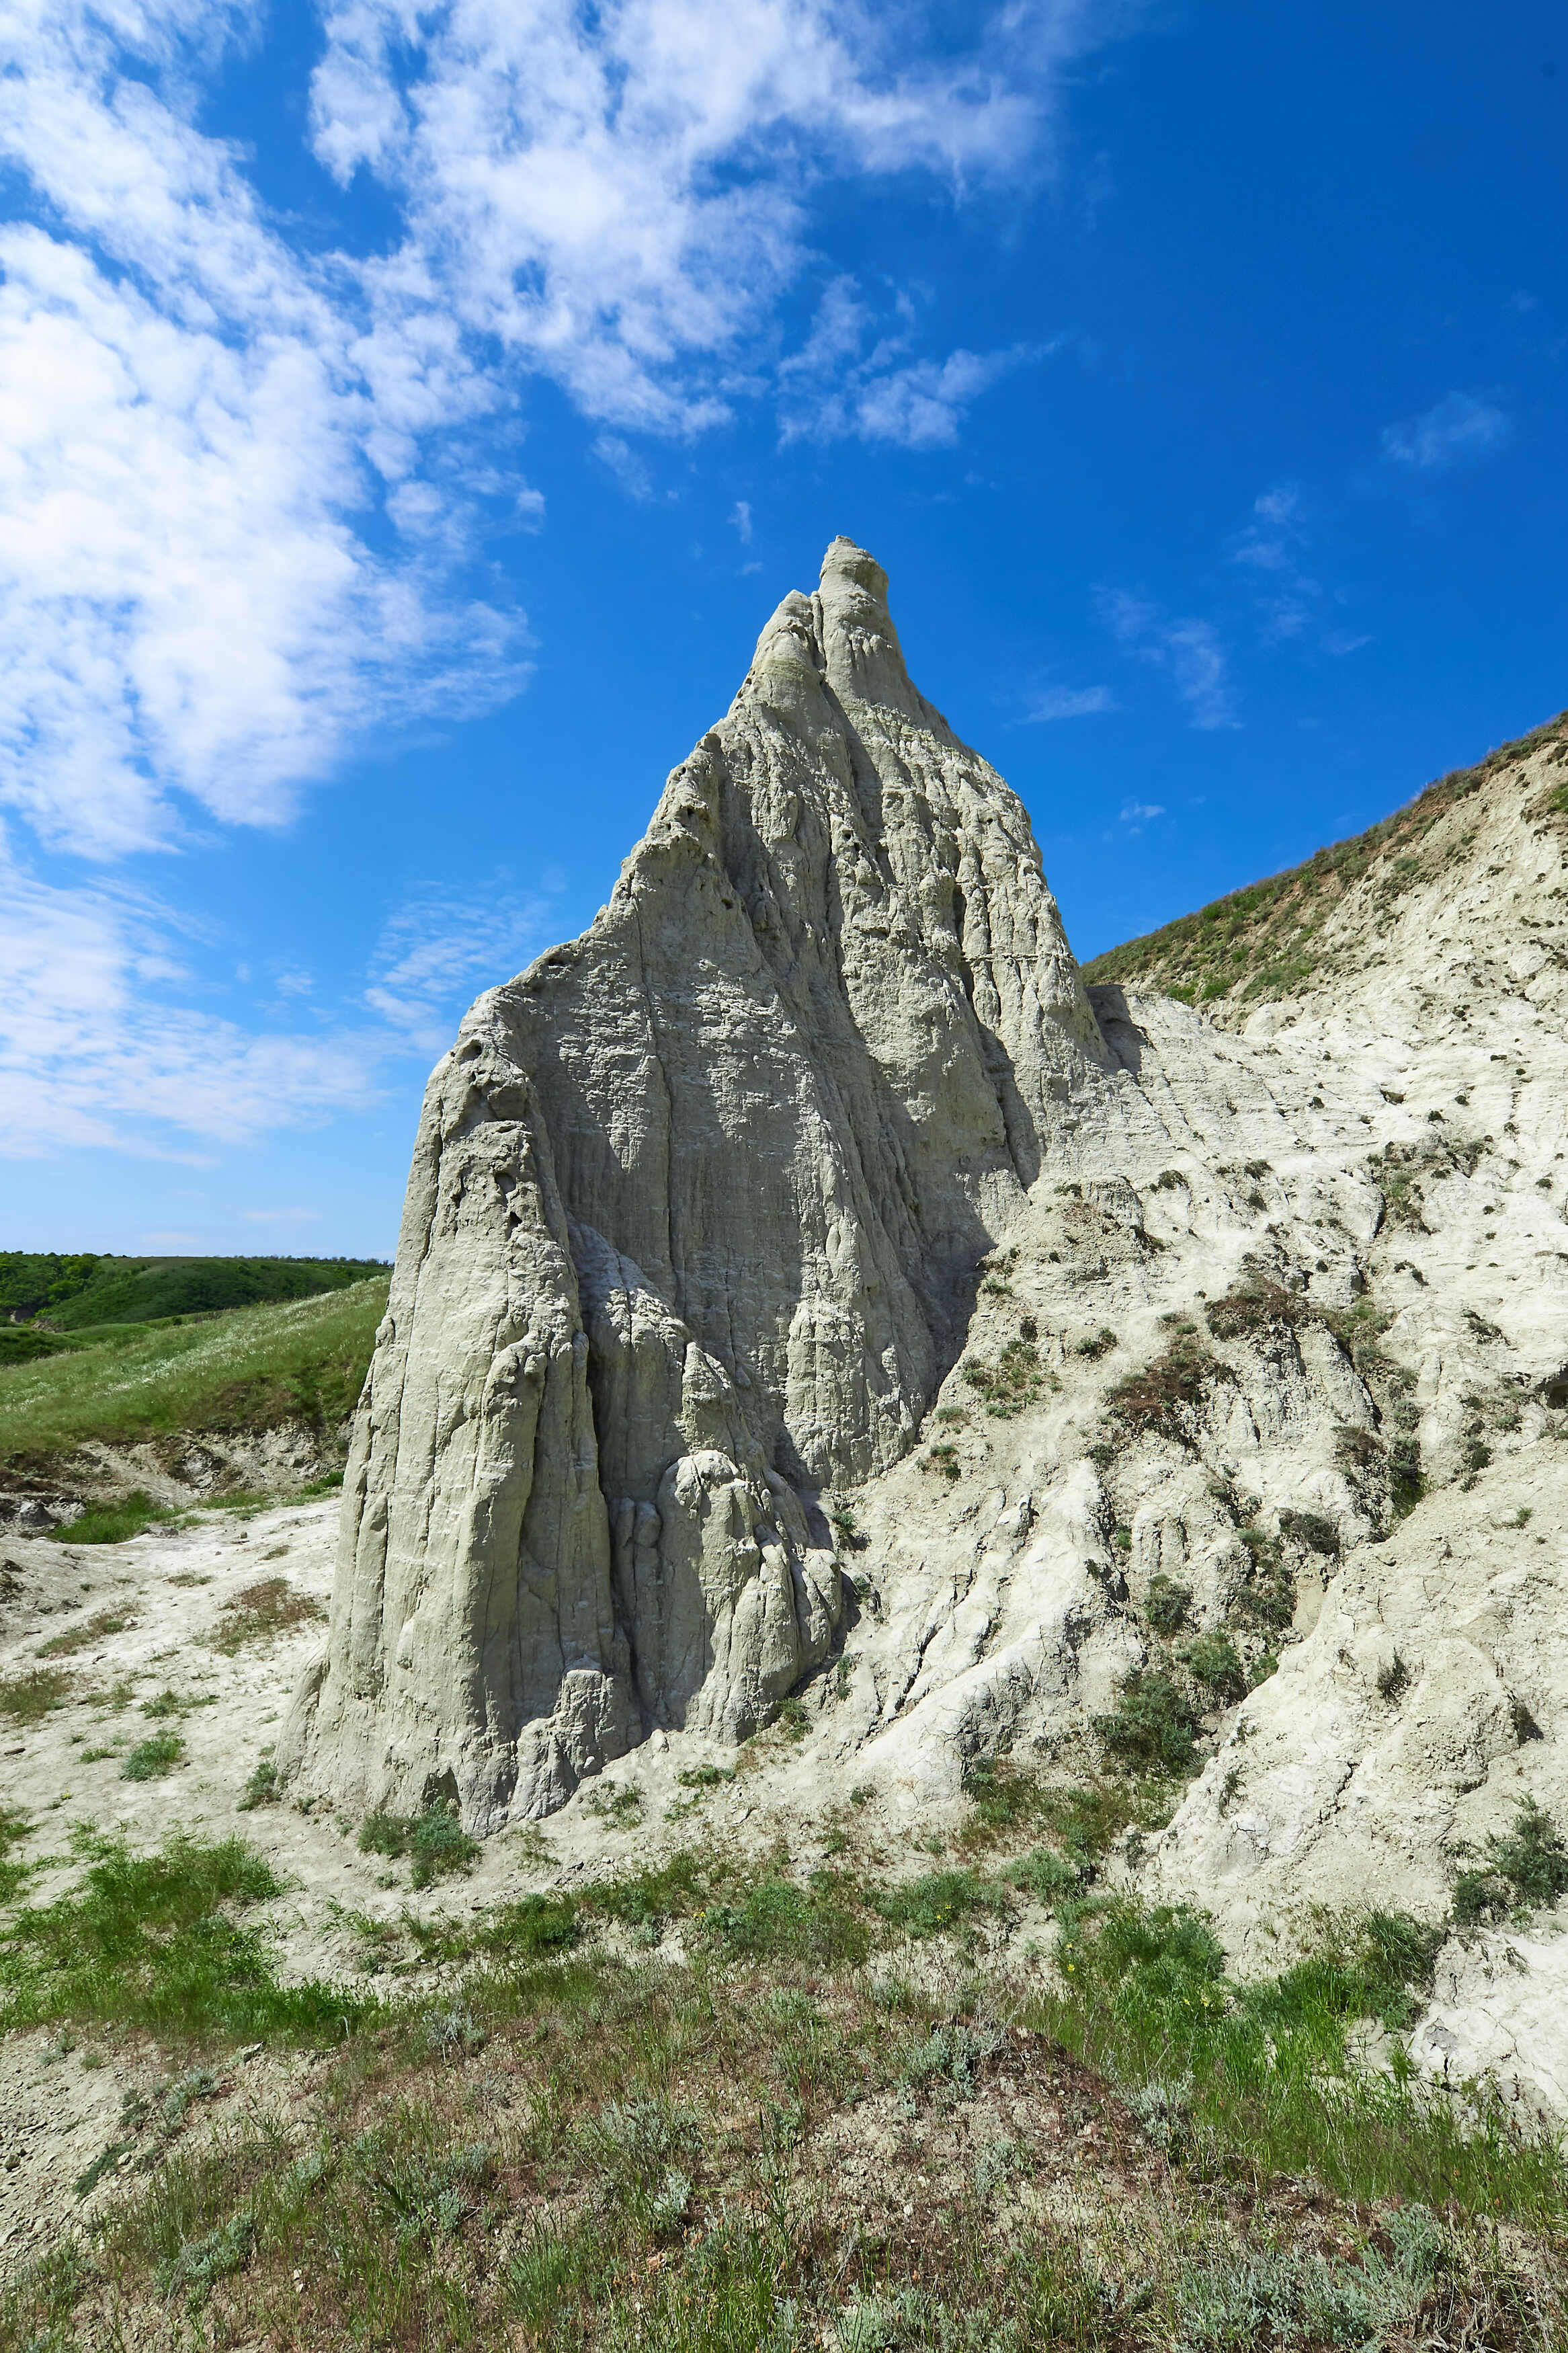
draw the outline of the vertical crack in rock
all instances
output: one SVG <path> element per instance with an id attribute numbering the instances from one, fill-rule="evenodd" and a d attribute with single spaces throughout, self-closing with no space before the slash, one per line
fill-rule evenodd
<path id="1" fill-rule="evenodd" d="M 386 1317 L 378 1337 L 348 1471 L 328 1650 L 300 1687 L 279 1754 L 285 1771 L 354 1803 L 407 1808 L 454 1788 L 473 1828 L 547 1811 L 656 1725 L 742 1737 L 831 1650 L 845 1604 L 816 1493 L 889 1468 L 910 1447 L 967 1321 L 977 1259 L 1005 1232 L 1084 1096 L 1104 1095 L 1117 1071 L 1078 975 L 1021 802 L 910 683 L 877 563 L 844 538 L 829 547 L 816 596 L 788 595 L 767 625 L 731 710 L 673 774 L 607 904 L 585 934 L 479 998 L 428 1083 Z"/>

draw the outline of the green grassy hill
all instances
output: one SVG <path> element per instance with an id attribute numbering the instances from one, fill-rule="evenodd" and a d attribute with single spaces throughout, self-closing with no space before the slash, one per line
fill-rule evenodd
<path id="1" fill-rule="evenodd" d="M 86 1439 L 121 1443 L 177 1431 L 258 1430 L 298 1419 L 330 1430 L 353 1409 L 363 1385 L 377 1325 L 384 1311 L 390 1277 L 383 1272 L 304 1300 L 234 1310 L 225 1314 L 132 1325 L 107 1324 L 65 1335 L 60 1349 L 36 1361 L 0 1366 L 0 1468 L 18 1469 L 68 1453 Z"/>
<path id="2" fill-rule="evenodd" d="M 1387 913 L 1421 871 L 1420 849 L 1426 837 L 1458 803 L 1489 787 L 1505 788 L 1513 771 L 1556 740 L 1559 763 L 1568 754 L 1568 713 L 1564 713 L 1466 770 L 1453 771 L 1366 832 L 1320 850 L 1300 865 L 1226 895 L 1154 931 L 1108 951 L 1082 967 L 1089 984 L 1115 983 L 1154 990 L 1194 1003 L 1287 997 L 1332 972 L 1332 952 L 1322 940 L 1323 928 L 1352 891 L 1366 882 L 1376 912 Z M 1568 816 L 1568 769 L 1558 767 L 1565 781 L 1544 797 L 1541 815 Z"/>
<path id="3" fill-rule="evenodd" d="M 99 1325 L 137 1324 L 320 1295 L 384 1273 L 386 1262 L 372 1260 L 219 1257 L 131 1257 L 0 1251 L 0 1317 L 24 1320 L 11 1327 L 17 1332 L 41 1319 L 31 1348 L 13 1352 L 34 1355 L 47 1344 L 44 1327 L 62 1334 Z"/>

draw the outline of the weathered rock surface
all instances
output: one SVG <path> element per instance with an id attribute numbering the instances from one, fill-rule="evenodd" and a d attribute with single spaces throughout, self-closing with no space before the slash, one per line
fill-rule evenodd
<path id="1" fill-rule="evenodd" d="M 809 1820 L 865 1782 L 913 1824 L 955 1810 L 973 1758 L 1004 1745 L 1078 1775 L 1116 1768 L 1104 1728 L 1136 1676 L 1158 1675 L 1183 1699 L 1203 1770 L 1141 1871 L 1149 1892 L 1208 1909 L 1240 1970 L 1276 1969 L 1338 1915 L 1378 1907 L 1447 1923 L 1458 1873 L 1531 1801 L 1568 1829 L 1568 914 L 1561 724 L 1464 780 L 1346 873 L 1318 964 L 1277 999 L 1203 1012 L 1128 984 L 1082 987 L 1020 804 L 909 685 L 875 564 L 838 541 L 816 596 L 785 598 L 730 713 L 674 776 L 608 906 L 587 934 L 477 1004 L 427 1092 L 393 1288 L 350 1462 L 329 1647 L 297 1701 L 280 1761 L 308 1786 L 402 1808 L 446 1788 L 476 1829 L 550 1808 L 651 1732 L 733 1742 L 798 1694 L 807 1729 L 768 1778 Z M 1438 2073 L 1489 2073 L 1528 2106 L 1561 2111 L 1568 2063 L 1554 2031 L 1568 1943 L 1552 1910 L 1449 1938 L 1412 2052 Z"/>
<path id="2" fill-rule="evenodd" d="M 908 1449 L 966 1326 L 976 1259 L 1008 1227 L 1075 1104 L 1110 1068 L 1019 801 L 910 685 L 874 560 L 841 539 L 828 551 L 818 595 L 785 597 L 729 714 L 670 778 L 647 832 L 592 930 L 478 1003 L 427 1090 L 392 1289 L 348 1477 L 341 1575 L 329 1654 L 289 1732 L 289 1762 L 371 1801 L 399 1802 L 449 1786 L 477 1825 L 550 1806 L 654 1724 L 750 1730 L 830 1647 L 844 1602 L 817 1490 L 888 1468 Z"/>

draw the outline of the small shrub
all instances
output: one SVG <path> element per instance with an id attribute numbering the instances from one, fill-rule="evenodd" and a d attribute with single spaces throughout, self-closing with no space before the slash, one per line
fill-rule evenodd
<path id="1" fill-rule="evenodd" d="M 1048 1906 L 1079 1894 L 1092 1874 L 1092 1867 L 1083 1861 L 1074 1860 L 1050 1848 L 1038 1847 L 1005 1865 L 1004 1874 L 1007 1881 Z"/>
<path id="2" fill-rule="evenodd" d="M 165 1776 L 184 1760 L 186 1744 L 179 1734 L 170 1731 L 153 1736 L 132 1747 L 121 1765 L 121 1778 L 140 1781 Z"/>
<path id="3" fill-rule="evenodd" d="M 1341 1547 L 1340 1531 L 1333 1521 L 1321 1514 L 1286 1510 L 1279 1513 L 1279 1517 L 1281 1531 L 1306 1548 L 1326 1556 L 1337 1556 Z"/>
<path id="4" fill-rule="evenodd" d="M 1388 1454 L 1390 1506 L 1396 1519 L 1408 1515 L 1426 1492 L 1418 1437 L 1406 1433 L 1395 1437 L 1389 1446 Z"/>
<path id="5" fill-rule="evenodd" d="M 1550 1817 L 1531 1798 L 1521 1803 L 1511 1830 L 1502 1837 L 1494 1834 L 1489 1839 L 1484 1867 L 1460 1873 L 1455 1888 L 1454 1916 L 1463 1926 L 1505 1918 L 1536 1906 L 1554 1904 L 1568 1889 L 1568 1851 Z"/>
<path id="6" fill-rule="evenodd" d="M 1174 1678 L 1162 1670 L 1135 1672 L 1124 1687 L 1114 1713 L 1095 1716 L 1092 1725 L 1110 1756 L 1128 1772 L 1157 1770 L 1183 1775 L 1192 1772 L 1196 1762 L 1194 1742 L 1196 1725 L 1190 1703 Z"/>
<path id="7" fill-rule="evenodd" d="M 1402 1656 L 1396 1652 L 1379 1671 L 1376 1681 L 1379 1694 L 1387 1704 L 1396 1704 L 1409 1686 L 1411 1679 L 1408 1668 Z"/>
<path id="8" fill-rule="evenodd" d="M 997 1419 L 1013 1419 L 1038 1398 L 1041 1384 L 1041 1369 L 1037 1351 L 1021 1339 L 1015 1339 L 1005 1345 L 995 1365 L 965 1364 L 963 1377 L 978 1391 L 987 1416 Z"/>
<path id="9" fill-rule="evenodd" d="M 1189 1672 L 1222 1703 L 1229 1704 L 1244 1696 L 1247 1685 L 1241 1662 L 1231 1641 L 1225 1635 L 1209 1633 L 1198 1636 L 1179 1653 Z"/>
<path id="10" fill-rule="evenodd" d="M 372 1814 L 362 1826 L 357 1842 L 362 1852 L 381 1853 L 395 1858 L 411 1856 L 413 1885 L 423 1888 L 443 1874 L 468 1868 L 479 1851 L 477 1843 L 463 1831 L 457 1806 L 448 1799 L 436 1799 L 418 1817 L 396 1817 L 383 1813 Z"/>
<path id="11" fill-rule="evenodd" d="M 1165 1637 L 1173 1636 L 1185 1621 L 1192 1599 L 1191 1588 L 1160 1573 L 1152 1579 L 1144 1605 L 1144 1614 L 1150 1626 L 1156 1634 Z"/>
<path id="12" fill-rule="evenodd" d="M 1194 1339 L 1182 1335 L 1152 1364 L 1116 1385 L 1107 1395 L 1106 1409 L 1131 1432 L 1160 1434 L 1180 1444 L 1186 1439 L 1188 1419 L 1201 1404 L 1205 1386 L 1213 1370 L 1212 1361 Z"/>
<path id="13" fill-rule="evenodd" d="M 640 1819 L 644 1810 L 645 1800 L 640 1787 L 632 1781 L 598 1787 L 591 1789 L 583 1801 L 587 1810 L 615 1827 L 625 1827 Z"/>

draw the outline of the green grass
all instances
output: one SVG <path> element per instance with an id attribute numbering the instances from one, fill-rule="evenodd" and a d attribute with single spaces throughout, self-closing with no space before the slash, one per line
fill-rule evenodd
<path id="1" fill-rule="evenodd" d="M 11 1851 L 28 1835 L 30 1825 L 26 1814 L 7 1806 L 0 1806 L 0 1906 L 14 1902 L 30 1873 L 30 1866 L 16 1858 Z"/>
<path id="2" fill-rule="evenodd" d="M 377 2008 L 322 2067 L 295 2129 L 239 2120 L 205 2147 L 173 2137 L 188 2100 L 213 2096 L 209 2076 L 184 2075 L 120 2126 L 104 2157 L 139 2150 L 144 2169 L 88 2221 L 84 2241 L 21 2275 L 0 2307 L 0 2349 L 89 2343 L 106 2288 L 120 2315 L 153 2317 L 173 2343 L 512 2347 L 529 2353 L 1148 2353 L 1452 2344 L 1534 2353 L 1563 2342 L 1563 2172 L 1558 2153 L 1492 2116 L 1470 2130 L 1401 2085 L 1358 2075 L 1345 2054 L 1351 2021 L 1421 1965 L 1403 1923 L 1252 1993 L 1229 1985 L 1204 1924 L 1182 1913 L 1067 1906 L 1069 1991 L 1013 2010 L 969 1983 L 927 1992 L 811 1953 L 734 1959 L 700 1941 L 689 1967 L 571 1947 L 580 1924 L 562 1899 L 534 1898 L 511 1948 L 479 1956 L 432 2007 Z"/>
<path id="3" fill-rule="evenodd" d="M 380 1811 L 365 1819 L 357 1840 L 361 1852 L 381 1854 L 392 1859 L 411 1858 L 413 1884 L 423 1888 L 440 1876 L 467 1869 L 479 1852 L 478 1845 L 462 1829 L 455 1806 L 437 1799 L 417 1817 L 396 1817 Z"/>
<path id="4" fill-rule="evenodd" d="M 126 1756 L 121 1767 L 121 1778 L 138 1781 L 163 1778 L 184 1761 L 185 1743 L 181 1736 L 171 1731 L 153 1735 L 134 1746 Z"/>
<path id="5" fill-rule="evenodd" d="M 170 1507 L 160 1504 L 143 1490 L 135 1490 L 118 1502 L 90 1505 L 64 1530 L 65 1539 L 73 1545 L 118 1543 L 137 1536 L 156 1523 L 171 1518 Z"/>
<path id="6" fill-rule="evenodd" d="M 0 1369 L 0 1461 L 19 1462 L 65 1454 L 86 1440 L 126 1441 L 187 1430 L 249 1429 L 298 1418 L 329 1429 L 350 1412 L 357 1399 L 386 1298 L 387 1278 L 381 1276 L 303 1302 L 242 1309 L 209 1322 L 172 1324 L 134 1330 L 94 1349 Z"/>
<path id="7" fill-rule="evenodd" d="M 243 1914 L 283 1891 L 266 1860 L 237 1839 L 211 1841 L 176 1836 L 153 1853 L 137 1853 L 120 1840 L 85 1838 L 79 1842 L 87 1865 L 79 1886 L 46 1905 L 21 1909 L 0 1932 L 0 2030 L 62 2021 L 137 2027 L 166 2038 L 195 2040 L 216 2035 L 332 2042 L 370 2007 L 363 1997 L 314 1982 L 284 1986 L 274 1975 L 268 1939 Z"/>
<path id="8" fill-rule="evenodd" d="M 53 1709 L 62 1704 L 73 1688 L 70 1675 L 58 1669 L 39 1669 L 0 1680 L 0 1715 L 25 1728 L 39 1723 Z"/>
<path id="9" fill-rule="evenodd" d="M 1354 2063 L 1357 2021 L 1407 2018 L 1430 1970 L 1436 1935 L 1395 1915 L 1364 1920 L 1266 1985 L 1237 1987 L 1202 1919 L 1098 1894 L 1068 1843 L 1101 1852 L 1127 1817 L 1123 1789 L 1035 1786 L 1022 1767 L 1004 1778 L 1007 1820 L 1061 1837 L 1004 1865 L 892 1885 L 726 1862 L 704 1849 L 569 1896 L 542 1894 L 430 1933 L 405 1915 L 439 1989 L 375 2005 L 326 1988 L 280 1989 L 246 1915 L 278 1890 L 267 1863 L 240 1844 L 91 1848 L 82 1886 L 0 1944 L 4 2022 L 98 2022 L 340 2042 L 288 2126 L 237 2107 L 205 2144 L 179 2137 L 187 2109 L 225 2091 L 216 2059 L 131 2106 L 84 2182 L 138 2155 L 122 2189 L 89 2209 L 83 2241 L 21 2274 L 0 2306 L 0 2353 L 90 2342 L 106 2293 L 121 2316 L 153 2316 L 173 2343 L 512 2347 L 526 2353 L 799 2353 L 826 2343 L 846 2353 L 1090 2353 L 1460 2344 L 1519 2353 L 1564 2343 L 1568 2205 L 1561 2152 L 1484 2105 L 1467 2111 Z M 952 1923 L 1006 1915 L 1016 1886 L 1054 1904 L 1062 1932 L 1060 1990 L 973 1973 Z M 681 1915 L 686 1958 L 620 1957 L 595 1929 Z M 889 1973 L 929 1921 L 940 1945 L 904 1979 Z"/>

